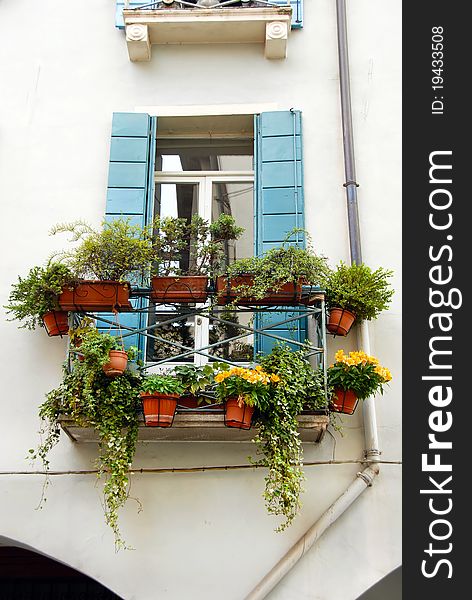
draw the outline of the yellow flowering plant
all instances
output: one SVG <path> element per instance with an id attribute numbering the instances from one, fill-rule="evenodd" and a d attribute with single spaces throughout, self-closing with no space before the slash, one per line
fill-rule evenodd
<path id="1" fill-rule="evenodd" d="M 359 399 L 363 400 L 379 392 L 383 395 L 383 386 L 391 380 L 392 376 L 388 368 L 381 366 L 377 358 L 369 355 L 362 351 L 353 351 L 346 355 L 342 349 L 335 353 L 335 361 L 327 370 L 329 385 L 335 388 L 346 390 L 352 390 Z"/>
<path id="2" fill-rule="evenodd" d="M 252 369 L 241 367 L 234 367 L 220 372 L 215 376 L 216 390 L 216 396 L 219 401 L 223 402 L 230 397 L 236 397 L 241 405 L 243 402 L 249 406 L 258 406 L 268 398 L 274 385 L 280 381 L 279 375 L 266 373 L 260 365 Z"/>

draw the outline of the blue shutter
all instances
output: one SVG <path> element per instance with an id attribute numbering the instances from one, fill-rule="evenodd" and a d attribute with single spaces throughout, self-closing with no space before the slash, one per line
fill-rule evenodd
<path id="1" fill-rule="evenodd" d="M 124 23 L 123 16 L 122 12 L 125 5 L 124 0 L 116 0 L 115 22 L 115 26 L 120 29 L 124 29 Z M 127 8 L 131 9 L 150 3 L 145 0 L 138 1 L 136 0 L 130 0 Z"/>
<path id="2" fill-rule="evenodd" d="M 274 4 L 285 6 L 288 4 L 290 4 L 292 8 L 292 29 L 301 28 L 303 27 L 303 0 L 269 0 Z"/>
<path id="3" fill-rule="evenodd" d="M 110 220 L 117 218 L 130 218 L 131 223 L 143 226 L 150 222 L 153 209 L 155 148 L 156 126 L 157 120 L 146 114 L 138 113 L 114 113 L 113 117 L 106 210 L 105 219 Z M 118 318 L 121 325 L 135 329 L 147 326 L 147 313 L 119 313 Z M 144 359 L 145 337 L 137 334 L 125 338 L 125 346 L 136 346 L 141 350 L 140 358 Z M 145 308 L 148 302 L 143 298 L 130 301 L 136 309 Z M 115 316 L 111 313 L 103 315 L 107 319 L 115 321 Z M 110 326 L 102 324 L 102 330 L 110 332 Z M 116 327 L 111 333 L 119 333 Z M 123 334 L 128 332 L 124 329 Z"/>
<path id="4" fill-rule="evenodd" d="M 279 111 L 263 113 L 255 116 L 255 255 L 261 255 L 271 248 L 280 246 L 289 231 L 295 227 L 304 228 L 304 209 L 303 186 L 301 118 L 301 111 Z M 273 334 L 303 343 L 307 337 L 307 324 L 305 318 L 286 325 L 275 326 Z M 288 309 L 277 313 L 265 313 L 256 315 L 255 323 L 258 328 L 266 326 L 275 321 L 282 321 L 296 315 Z M 255 352 L 270 352 L 276 340 L 260 335 L 255 335 Z M 298 240 L 294 239 L 294 243 L 304 246 L 304 237 L 302 233 Z"/>

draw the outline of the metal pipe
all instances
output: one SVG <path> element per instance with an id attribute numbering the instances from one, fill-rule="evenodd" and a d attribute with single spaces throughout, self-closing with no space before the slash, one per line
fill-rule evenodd
<path id="1" fill-rule="evenodd" d="M 338 48 L 341 104 L 342 115 L 344 160 L 345 165 L 347 209 L 351 263 L 362 264 L 361 242 L 357 198 L 357 188 L 353 136 L 347 31 L 346 0 L 336 0 L 337 14 Z M 379 471 L 379 463 L 373 462 L 362 473 L 358 473 L 356 478 L 346 490 L 310 528 L 248 595 L 245 600 L 263 600 L 269 593 L 318 540 L 321 536 L 373 482 Z M 366 458 L 375 460 L 379 456 L 377 427 L 374 398 L 363 401 L 363 416 Z M 370 342 L 367 322 L 364 321 L 358 329 L 358 340 L 363 350 L 370 354 Z"/>
<path id="2" fill-rule="evenodd" d="M 371 485 L 373 480 L 378 473 L 378 465 L 368 466 L 363 472 L 357 474 L 356 478 L 341 496 L 337 499 L 296 543 L 264 578 L 259 583 L 244 600 L 259 600 L 266 597 L 269 593 L 318 540 L 321 536 L 349 507 L 362 493 L 367 487 Z"/>
<path id="3" fill-rule="evenodd" d="M 344 186 L 346 190 L 347 208 L 351 261 L 358 264 L 362 263 L 362 257 L 360 239 L 360 231 L 358 211 L 357 190 L 353 136 L 349 63 L 347 29 L 346 8 L 345 0 L 337 0 L 338 51 L 340 86 L 340 94 L 342 117 L 345 178 Z"/>

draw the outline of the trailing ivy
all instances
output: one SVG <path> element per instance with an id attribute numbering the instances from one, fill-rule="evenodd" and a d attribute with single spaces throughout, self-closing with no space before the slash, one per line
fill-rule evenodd
<path id="1" fill-rule="evenodd" d="M 327 402 L 325 393 L 323 372 L 319 369 L 313 369 L 305 356 L 304 350 L 292 351 L 287 344 L 277 344 L 271 353 L 260 358 L 260 363 L 265 372 L 279 375 L 280 381 L 269 398 L 261 400 L 256 418 L 260 430 L 254 439 L 259 454 L 264 456 L 256 462 L 268 468 L 264 496 L 269 514 L 282 516 L 286 519 L 275 531 L 282 531 L 290 525 L 301 507 L 300 497 L 304 477 L 302 468 L 303 462 L 303 449 L 299 438 L 297 417 L 304 409 L 317 410 L 326 408 Z"/>
<path id="2" fill-rule="evenodd" d="M 125 503 L 129 495 L 129 470 L 135 453 L 138 431 L 140 399 L 139 392 L 142 380 L 139 374 L 126 371 L 118 377 L 109 378 L 99 369 L 92 371 L 84 364 L 74 360 L 74 369 L 70 373 L 64 367 L 64 376 L 60 385 L 48 393 L 45 401 L 40 407 L 39 414 L 44 423 L 42 430 L 45 436 L 38 448 L 30 451 L 31 458 L 38 458 L 42 461 L 44 469 L 48 471 L 50 466 L 48 455 L 51 450 L 58 442 L 60 433 L 59 420 L 61 416 L 66 416 L 74 420 L 81 426 L 94 427 L 99 434 L 99 453 L 97 461 L 99 476 L 106 475 L 103 489 L 105 518 L 114 533 L 116 551 L 126 547 L 118 525 L 118 511 Z"/>

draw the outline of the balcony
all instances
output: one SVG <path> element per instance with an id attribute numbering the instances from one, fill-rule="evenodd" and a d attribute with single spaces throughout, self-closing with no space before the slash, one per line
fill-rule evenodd
<path id="1" fill-rule="evenodd" d="M 136 62 L 150 61 L 152 45 L 165 44 L 190 44 L 255 43 L 264 45 L 264 56 L 269 59 L 284 59 L 287 54 L 287 41 L 291 30 L 292 8 L 289 4 L 282 6 L 267 1 L 239 0 L 193 0 L 187 1 L 164 0 L 135 7 L 125 3 L 122 13 L 130 61 Z"/>

